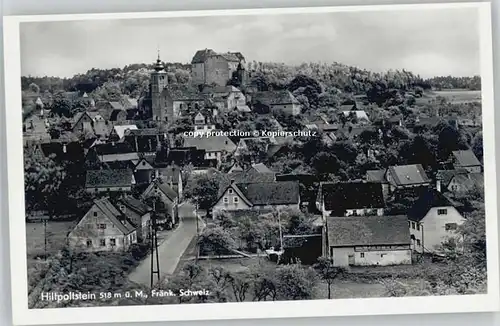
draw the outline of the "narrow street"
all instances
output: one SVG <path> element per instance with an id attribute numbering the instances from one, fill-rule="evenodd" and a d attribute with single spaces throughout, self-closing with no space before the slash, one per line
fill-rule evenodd
<path id="1" fill-rule="evenodd" d="M 194 206 L 188 202 L 184 202 L 179 207 L 179 212 L 180 222 L 177 228 L 160 244 L 158 248 L 160 268 L 160 279 L 173 273 L 179 263 L 180 258 L 184 253 L 193 239 L 196 235 L 196 229 L 197 225 L 196 220 Z M 129 280 L 135 283 L 147 286 L 150 286 L 150 279 L 151 257 L 150 255 L 141 262 L 141 263 L 129 276 Z M 200 229 L 203 227 L 200 223 Z M 155 283 L 157 279 L 155 274 Z"/>

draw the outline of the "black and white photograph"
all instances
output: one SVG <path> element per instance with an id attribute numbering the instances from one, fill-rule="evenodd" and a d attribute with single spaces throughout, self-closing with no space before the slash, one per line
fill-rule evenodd
<path id="1" fill-rule="evenodd" d="M 392 313 L 447 311 L 453 309 L 483 310 L 498 303 L 497 211 L 489 6 L 484 4 L 326 8 L 200 12 L 95 16 L 13 16 L 17 29 L 6 41 L 16 39 L 6 58 L 6 68 L 12 69 L 7 88 L 10 214 L 14 300 L 19 300 L 18 318 L 26 323 L 49 322 L 50 315 L 80 307 L 77 322 L 98 319 L 90 313 L 94 307 L 122 307 L 114 321 L 138 321 L 143 307 L 165 312 L 148 320 L 203 319 L 202 312 L 212 319 L 265 314 L 275 306 L 285 315 L 286 303 L 308 301 L 340 316 L 348 304 L 353 315 L 361 303 L 349 299 L 369 299 Z"/>

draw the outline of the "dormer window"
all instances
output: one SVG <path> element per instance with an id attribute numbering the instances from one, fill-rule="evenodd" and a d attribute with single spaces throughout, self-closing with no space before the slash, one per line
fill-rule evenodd
<path id="1" fill-rule="evenodd" d="M 229 189 L 228 192 L 229 194 L 233 194 L 233 189 Z"/>

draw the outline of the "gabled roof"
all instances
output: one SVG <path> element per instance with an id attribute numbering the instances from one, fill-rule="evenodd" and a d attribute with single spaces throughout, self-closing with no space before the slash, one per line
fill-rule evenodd
<path id="1" fill-rule="evenodd" d="M 132 210 L 141 215 L 143 215 L 147 213 L 152 211 L 152 208 L 140 200 L 135 198 L 131 196 L 127 196 L 118 200 L 118 202 L 124 205 L 128 208 Z"/>
<path id="2" fill-rule="evenodd" d="M 133 177 L 133 171 L 130 169 L 107 169 L 103 170 L 90 170 L 86 172 L 86 188 L 121 187 L 130 187 L 132 183 Z"/>
<path id="3" fill-rule="evenodd" d="M 133 153 L 135 152 L 133 148 L 128 143 L 124 142 L 122 143 L 113 143 L 97 144 L 92 147 L 92 151 L 93 149 L 99 156 L 105 155 L 122 154 Z"/>
<path id="4" fill-rule="evenodd" d="M 324 202 L 325 210 L 329 211 L 342 212 L 348 209 L 379 208 L 385 207 L 385 203 L 381 184 L 373 182 L 342 182 L 337 183 L 325 183 L 321 184 L 321 192 Z"/>
<path id="5" fill-rule="evenodd" d="M 430 183 L 430 180 L 426 174 L 424 169 L 421 164 L 413 164 L 411 165 L 405 165 L 393 166 L 389 167 L 387 173 L 390 173 L 396 185 L 401 186 L 410 185 Z"/>
<path id="6" fill-rule="evenodd" d="M 451 179 L 462 186 L 464 186 L 468 189 L 472 189 L 475 187 L 479 189 L 483 189 L 484 187 L 484 178 L 483 173 L 469 173 L 465 174 L 458 174 L 456 175 Z"/>
<path id="7" fill-rule="evenodd" d="M 184 147 L 195 147 L 198 149 L 204 150 L 208 152 L 222 152 L 220 151 L 232 152 L 236 149 L 236 145 L 226 136 L 213 136 L 209 137 L 184 137 Z"/>
<path id="8" fill-rule="evenodd" d="M 174 201 L 178 196 L 176 191 L 169 186 L 169 183 L 161 178 L 157 178 L 159 179 L 154 180 L 152 184 L 153 184 L 153 189 L 156 187 L 168 198 L 172 201 Z"/>
<path id="9" fill-rule="evenodd" d="M 455 176 L 461 174 L 467 174 L 468 172 L 467 170 L 463 169 L 454 169 L 452 170 L 438 170 L 436 174 L 436 180 L 440 180 L 444 186 L 448 186 L 448 185 L 453 178 Z"/>
<path id="10" fill-rule="evenodd" d="M 467 167 L 480 166 L 481 164 L 477 158 L 471 150 L 461 150 L 459 151 L 453 151 L 452 154 L 454 158 L 459 165 L 463 167 Z"/>
<path id="11" fill-rule="evenodd" d="M 348 217 L 327 217 L 328 243 L 329 247 L 375 246 L 386 245 L 408 245 L 411 243 L 407 217 L 403 215 L 398 215 L 394 216 L 370 216 Z"/>
<path id="12" fill-rule="evenodd" d="M 385 175 L 386 171 L 385 169 L 381 169 L 379 170 L 368 170 L 366 173 L 366 180 L 370 182 L 385 182 Z"/>
<path id="13" fill-rule="evenodd" d="M 116 101 L 111 101 L 109 102 L 111 106 L 114 110 L 124 110 L 124 108 L 122 104 L 120 102 Z"/>
<path id="14" fill-rule="evenodd" d="M 121 140 L 124 136 L 126 131 L 129 130 L 136 130 L 139 128 L 135 125 L 115 125 L 113 129 L 114 131 L 118 136 Z"/>
<path id="15" fill-rule="evenodd" d="M 355 115 L 358 120 L 364 120 L 369 121 L 369 120 L 368 116 L 364 110 L 351 110 L 347 111 L 344 111 L 342 112 L 344 116 L 348 117 L 352 114 L 353 115 Z"/>
<path id="16" fill-rule="evenodd" d="M 148 136 L 165 135 L 159 129 L 155 128 L 144 128 L 142 129 L 129 129 L 125 130 L 124 135 L 125 136 Z"/>
<path id="17" fill-rule="evenodd" d="M 81 143 L 77 142 L 64 143 L 55 141 L 50 141 L 52 142 L 44 143 L 40 144 L 40 147 L 45 157 L 54 156 L 56 160 L 69 160 L 74 162 L 76 161 L 83 160 L 84 156 L 84 151 L 83 147 Z"/>
<path id="18" fill-rule="evenodd" d="M 287 90 L 277 90 L 273 91 L 268 91 L 258 92 L 252 95 L 252 103 L 258 103 L 269 106 L 272 105 L 301 104 L 295 97 L 292 93 Z"/>
<path id="19" fill-rule="evenodd" d="M 130 222 L 110 201 L 106 198 L 95 200 L 94 199 L 94 203 L 109 220 L 125 235 L 126 235 L 134 231 L 136 227 L 130 223 Z"/>
<path id="20" fill-rule="evenodd" d="M 299 195 L 299 183 L 292 181 L 286 181 L 282 182 L 275 182 L 253 183 L 238 183 L 231 185 L 236 188 L 237 188 L 252 205 L 277 205 L 298 204 L 300 200 Z"/>
<path id="21" fill-rule="evenodd" d="M 270 169 L 266 166 L 266 165 L 262 163 L 257 163 L 259 164 L 253 164 L 251 168 L 256 170 L 257 172 L 262 173 L 275 173 Z"/>
<path id="22" fill-rule="evenodd" d="M 431 208 L 438 207 L 447 207 L 452 206 L 452 203 L 441 193 L 434 189 L 425 189 L 417 200 L 413 205 L 408 212 L 408 219 L 415 221 L 420 221 L 424 218 Z"/>

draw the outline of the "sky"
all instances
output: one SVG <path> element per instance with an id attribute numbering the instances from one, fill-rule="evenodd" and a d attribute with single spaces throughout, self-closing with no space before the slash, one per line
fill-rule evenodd
<path id="1" fill-rule="evenodd" d="M 296 64 L 304 62 L 337 62 L 379 72 L 395 69 L 406 69 L 425 77 L 449 75 L 458 76 L 470 76 L 480 74 L 478 9 L 470 8 L 446 8 L 448 9 L 347 12 L 303 14 L 228 16 L 141 19 L 73 21 L 21 23 L 21 61 L 22 75 L 70 77 L 93 68 L 113 68 L 135 63 L 151 63 L 156 59 L 159 48 L 162 61 L 189 63 L 198 49 L 210 48 L 217 52 L 240 51 L 248 61 L 277 62 Z"/>

